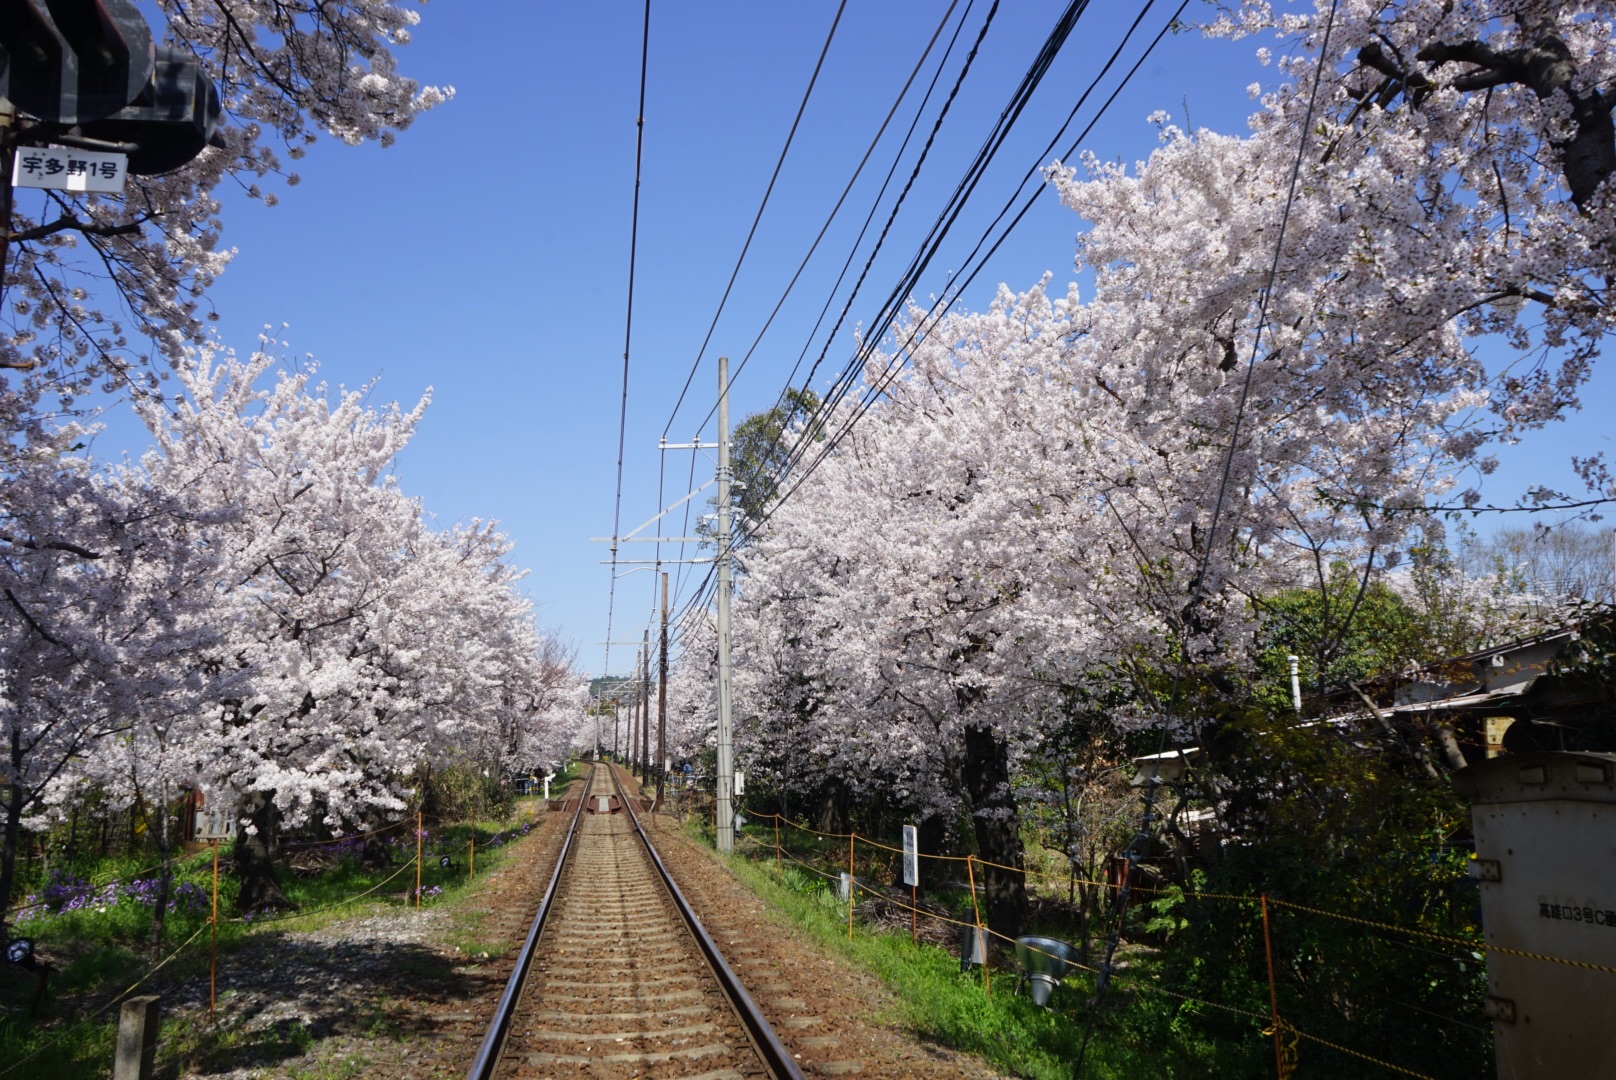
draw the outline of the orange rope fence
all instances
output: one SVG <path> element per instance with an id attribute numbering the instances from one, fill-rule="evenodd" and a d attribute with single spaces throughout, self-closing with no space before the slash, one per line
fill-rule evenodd
<path id="1" fill-rule="evenodd" d="M 1267 901 L 1273 905 L 1391 933 L 1424 939 L 1467 951 L 1486 953 L 1492 952 L 1616 975 L 1616 968 L 1568 958 L 1492 945 L 1480 940 L 1404 926 L 1289 901 L 1270 896 Z M 920 860 L 963 862 L 969 859 L 973 864 L 1067 884 L 1096 887 L 1110 891 L 1120 890 L 1121 883 L 1066 876 L 1000 864 L 973 856 L 954 856 L 919 853 Z M 1254 895 L 1227 894 L 1179 888 L 1178 893 L 1186 900 L 1231 902 L 1259 906 L 1262 898 Z M 755 819 L 775 819 L 800 830 L 822 838 L 847 839 L 849 834 L 822 832 L 792 821 L 782 815 L 746 811 Z M 1169 895 L 1173 889 L 1134 884 L 1129 891 L 1136 894 Z M 902 854 L 901 849 L 858 835 L 857 842 L 888 852 Z M 772 846 L 762 840 L 754 840 L 761 847 Z"/>
<path id="2" fill-rule="evenodd" d="M 1386 933 L 1424 939 L 1455 949 L 1476 953 L 1494 952 L 1615 974 L 1616 968 L 1567 958 L 1524 952 L 1457 935 L 1419 929 L 1274 898 L 1270 896 L 1203 892 L 1175 886 L 1163 887 L 1130 884 L 1130 893 L 1180 896 L 1186 901 L 1217 901 L 1249 906 L 1260 923 L 1259 936 L 1269 957 L 1266 982 L 1269 991 L 1268 1014 L 1175 991 L 1144 977 L 1130 978 L 1118 988 L 1126 992 L 1163 995 L 1194 1006 L 1202 1006 L 1253 1021 L 1264 1037 L 1274 1039 L 1276 1071 L 1281 1080 L 1288 1080 L 1297 1070 L 1299 1043 L 1304 1040 L 1416 1080 L 1435 1080 L 1420 1072 L 1303 1030 L 1282 1016 L 1275 980 L 1269 924 L 1275 908 L 1332 919 Z M 1000 864 L 971 855 L 958 856 L 917 853 L 919 860 L 965 863 L 968 890 L 972 899 L 975 922 L 950 917 L 873 887 L 856 875 L 858 845 L 902 857 L 904 849 L 853 833 L 838 833 L 816 829 L 776 813 L 763 813 L 747 809 L 744 814 L 753 822 L 772 825 L 774 838 L 736 834 L 752 846 L 759 855 L 781 865 L 789 863 L 821 878 L 834 881 L 844 874 L 848 877 L 849 935 L 853 927 L 853 909 L 861 893 L 898 911 L 981 933 L 1009 945 L 1064 961 L 1068 966 L 1096 976 L 1101 970 L 1017 941 L 983 924 L 976 902 L 978 866 L 1068 885 L 1081 885 L 1118 893 L 1124 886 L 1118 881 L 1100 881 Z M 782 825 L 821 840 L 847 842 L 846 870 L 830 873 L 803 860 L 786 847 L 780 832 Z M 984 991 L 991 994 L 987 966 L 983 965 Z"/>

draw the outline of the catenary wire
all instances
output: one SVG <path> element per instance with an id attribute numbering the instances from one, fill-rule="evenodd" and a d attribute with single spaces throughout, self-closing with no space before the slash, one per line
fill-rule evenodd
<path id="1" fill-rule="evenodd" d="M 801 458 L 823 427 L 823 422 L 853 387 L 860 372 L 888 327 L 895 321 L 905 296 L 910 295 L 978 183 L 1053 62 L 1060 49 L 1088 5 L 1086 0 L 1072 0 L 1050 33 L 973 162 L 927 237 L 927 242 L 911 262 L 909 271 L 889 295 L 872 332 L 841 374 L 826 398 L 804 426 L 804 434 L 781 473 L 788 472 Z M 1131 28 L 1096 81 L 1108 70 L 1132 33 Z M 1076 106 L 1051 142 L 1051 146 L 1070 125 L 1077 110 Z M 1011 205 L 1027 182 L 1025 177 L 1009 201 Z M 943 302 L 943 297 L 933 304 L 933 313 Z M 993 225 L 1001 220 L 1005 211 L 1001 210 Z M 1037 170 L 1042 157 L 1029 173 Z M 859 410 L 850 423 L 863 414 Z M 880 395 L 873 391 L 870 401 Z M 830 441 L 832 448 L 839 439 Z M 831 345 L 827 339 L 825 350 Z M 767 453 L 760 459 L 767 460 Z"/>
<path id="2" fill-rule="evenodd" d="M 733 387 L 741 372 L 761 341 L 773 319 L 783 305 L 841 208 L 847 197 L 928 57 L 957 4 L 957 0 L 952 0 L 909 77 L 895 99 L 891 108 L 821 229 L 773 311 L 729 380 L 729 387 Z M 972 7 L 974 0 L 967 0 L 966 7 L 915 115 L 860 230 L 814 326 L 808 335 L 809 343 L 817 332 L 846 273 L 890 183 L 905 150 L 950 55 Z M 808 341 L 803 348 L 772 411 L 784 399 L 807 352 Z M 675 581 L 675 596 L 679 595 L 683 584 L 683 562 L 686 552 L 686 544 L 681 540 L 678 558 L 681 565 Z M 697 426 L 698 432 L 704 429 L 716 411 L 716 402 Z M 659 484 L 658 505 L 662 505 L 664 497 L 663 487 L 665 471 L 659 469 Z M 686 505 L 681 536 L 688 535 L 690 507 Z M 693 485 L 695 456 L 693 451 L 691 473 L 686 489 Z M 660 560 L 660 543 L 657 556 Z"/>
<path id="3" fill-rule="evenodd" d="M 970 52 L 967 56 L 961 70 L 952 87 L 950 93 L 933 125 L 931 132 L 919 158 L 912 170 L 909 179 L 892 210 L 877 242 L 876 248 L 867 261 L 858 283 L 854 287 L 853 295 L 856 296 L 865 277 L 868 273 L 875 256 L 884 241 L 898 210 L 904 201 L 926 159 L 945 118 L 974 62 L 980 48 L 981 43 L 991 26 L 998 9 L 998 4 L 995 0 L 986 17 Z M 852 302 L 851 296 L 827 339 L 826 349 L 822 351 L 810 372 L 809 382 L 829 347 L 829 340 L 833 340 L 836 331 L 845 319 Z M 709 580 L 713 577 L 711 566 L 708 572 L 697 592 L 697 596 L 702 595 Z M 961 21 L 962 26 L 970 10 L 968 5 L 966 12 Z M 687 376 L 686 389 L 688 389 L 690 380 Z M 730 543 L 727 550 L 732 550 L 734 544 Z M 719 556 L 723 555 L 726 551 L 720 551 Z M 684 398 L 682 391 L 680 401 Z M 677 403 L 674 410 L 677 412 Z"/>
<path id="4" fill-rule="evenodd" d="M 883 329 L 895 319 L 903 296 L 907 295 L 934 256 L 987 167 L 1008 136 L 1011 127 L 1024 109 L 1087 5 L 1087 0 L 1072 0 L 1046 38 L 1037 55 L 983 143 L 971 165 L 956 187 L 953 195 L 940 213 L 927 238 L 928 243 L 912 258 L 908 271 L 890 293 L 882 308 L 885 317 L 878 323 Z M 869 335 L 866 346 L 861 348 L 839 377 L 836 384 L 805 424 L 805 433 L 782 472 L 785 476 L 813 442 L 813 430 L 817 424 L 822 430 L 824 420 L 853 386 L 858 371 L 881 336 L 880 332 Z M 997 10 L 997 2 L 989 12 L 948 98 L 935 122 L 930 136 L 902 194 L 890 214 L 876 245 L 877 253 L 890 228 L 898 208 L 912 186 L 941 125 L 967 74 Z M 747 536 L 754 535 L 789 495 L 845 435 L 846 431 L 862 412 L 858 412 L 844 430 L 822 448 L 820 454 L 789 491 L 779 497 L 759 521 L 753 522 L 745 532 Z M 845 319 L 852 302 L 851 295 L 808 377 L 809 383 L 824 357 L 837 330 Z M 855 297 L 876 256 L 872 252 L 854 289 Z M 705 592 L 705 578 L 686 610 Z M 776 441 L 760 460 L 766 460 Z M 1060 130 L 1064 131 L 1071 122 L 1071 116 Z M 735 545 L 731 540 L 727 548 L 732 551 Z M 1024 179 L 1016 194 L 1025 184 Z M 1003 211 L 994 224 L 1003 217 Z"/>
<path id="5" fill-rule="evenodd" d="M 635 175 L 632 203 L 630 249 L 623 361 L 622 392 L 616 473 L 616 490 L 614 504 L 606 642 L 603 663 L 603 675 L 609 675 L 609 666 L 617 576 L 618 536 L 620 532 L 624 454 L 626 439 L 626 415 L 628 399 L 634 287 L 637 250 L 637 230 L 641 179 L 651 0 L 645 0 L 642 30 L 642 49 L 636 131 Z"/>
<path id="6" fill-rule="evenodd" d="M 879 340 L 879 334 L 873 333 L 866 337 L 866 345 L 857 352 L 839 379 L 837 384 L 821 403 L 822 410 L 816 410 L 817 415 L 803 425 L 803 433 L 782 471 L 782 475 L 787 475 L 810 451 L 810 447 L 818 445 L 818 453 L 807 467 L 794 477 L 792 486 L 779 496 L 772 507 L 757 524 L 758 528 L 769 519 L 777 508 L 789 497 L 847 434 L 851 431 L 852 427 L 869 409 L 901 371 L 901 365 L 896 365 L 880 379 L 870 391 L 864 402 L 840 428 L 833 437 L 816 444 L 816 432 L 822 432 L 832 409 L 850 392 L 856 375 L 874 348 L 875 342 Z M 1165 34 L 1176 22 L 1178 15 L 1185 8 L 1182 4 L 1178 11 L 1151 43 L 1078 138 L 1078 142 L 1088 134 L 1119 94 Z M 985 264 L 987 258 L 993 254 L 1011 229 L 1024 217 L 1031 204 L 1031 198 L 1000 235 L 999 239 L 971 272 L 965 283 L 973 279 Z M 1119 56 L 1132 32 L 1132 28 L 1113 52 L 1111 57 L 1084 95 L 1085 99 L 1094 86 Z M 898 352 L 913 343 L 914 332 Z M 945 302 L 941 297 L 933 306 L 933 312 Z M 1061 131 L 1070 126 L 1073 116 L 1069 115 Z M 894 308 L 884 324 L 889 325 L 896 312 Z M 1011 198 L 1011 205 L 1024 185 L 1026 180 Z M 1075 142 L 1067 154 L 1068 158 L 1079 143 Z M 995 226 L 1003 217 L 1003 210 L 994 221 Z M 953 294 L 956 299 L 960 290 L 955 288 Z M 980 240 L 975 250 L 980 250 Z M 901 292 L 902 286 L 894 292 Z M 993 229 L 991 224 L 988 233 Z M 1038 197 L 1036 191 L 1033 198 Z"/>
<path id="7" fill-rule="evenodd" d="M 822 69 L 846 5 L 846 0 L 841 0 L 818 59 L 747 236 L 708 330 L 662 433 L 664 439 L 672 427 L 724 309 L 766 208 Z"/>
<path id="8" fill-rule="evenodd" d="M 1085 0 L 1073 0 L 1048 36 L 1038 55 L 984 143 L 971 167 L 956 188 L 955 196 L 941 214 L 928 237 L 931 249 L 928 254 L 923 248 L 910 263 L 910 271 L 889 296 L 883 308 L 884 320 L 879 324 L 883 331 L 896 317 L 899 298 L 906 294 L 935 253 L 943 238 L 963 207 L 962 195 L 968 197 L 993 155 L 1008 135 L 1008 125 L 1018 116 L 1052 62 L 1056 51 L 1068 35 L 1087 4 Z M 751 523 L 742 539 L 755 535 L 785 501 L 850 432 L 852 427 L 869 409 L 901 371 L 901 365 L 894 365 L 871 390 L 868 396 L 833 436 L 819 444 L 814 441 L 815 427 L 822 431 L 826 419 L 854 385 L 857 374 L 880 338 L 880 333 L 872 333 L 866 337 L 867 344 L 857 352 L 832 389 L 820 403 L 804 425 L 803 433 L 781 473 L 786 476 L 806 454 L 809 447 L 818 445 L 818 453 L 806 468 L 795 476 L 791 487 L 779 495 L 760 520 Z M 1164 26 L 1078 138 L 1078 142 L 1088 134 L 1169 29 L 1174 25 L 1187 4 L 1181 4 L 1172 19 Z M 1121 54 L 1139 21 L 1137 18 L 1101 71 L 1050 143 L 1051 147 L 1070 125 L 1077 110 Z M 1005 229 L 983 259 L 971 273 L 972 280 L 1010 231 L 1023 218 L 1031 204 L 1031 199 Z M 689 611 L 705 593 L 712 574 L 711 569 L 688 603 L 684 605 L 681 615 Z M 1003 218 L 1005 210 L 1001 210 L 984 235 L 983 240 Z M 1025 176 L 1007 205 L 1013 205 L 1026 183 Z M 825 355 L 823 351 L 813 367 L 815 371 Z M 772 445 L 759 460 L 766 460 L 773 449 Z M 1078 143 L 1074 143 L 1065 156 L 1070 156 Z M 980 250 L 983 241 L 979 240 L 973 253 Z M 957 92 L 960 85 L 957 81 L 952 94 Z M 1147 3 L 1140 19 L 1152 4 Z M 729 545 L 730 551 L 736 546 L 733 540 Z M 1035 165 L 1028 175 L 1038 171 Z M 953 294 L 957 297 L 959 290 L 955 289 Z M 985 24 L 981 33 L 987 32 Z M 979 46 L 981 38 L 980 33 L 977 40 Z M 988 21 L 993 17 L 990 11 Z M 843 319 L 847 313 L 844 307 Z M 888 227 L 892 224 L 889 216 Z"/>
<path id="9" fill-rule="evenodd" d="M 791 293 L 821 243 L 869 161 L 896 113 L 920 72 L 958 4 L 958 0 L 952 0 L 897 96 L 843 190 L 774 307 L 750 346 L 731 375 L 727 388 L 733 386 Z M 879 203 L 908 143 L 907 134 L 896 157 L 865 221 L 865 230 L 879 207 Z M 862 229 L 843 267 L 843 276 L 850 265 L 864 234 Z M 698 429 L 703 429 L 716 412 L 716 402 L 698 425 Z M 961 27 L 968 16 L 971 5 L 968 0 L 966 10 L 949 46 L 950 51 Z M 835 292 L 843 277 L 839 276 L 821 314 L 821 320 L 828 309 Z M 920 107 L 922 111 L 931 93 L 929 88 L 926 97 L 922 99 Z M 911 136 L 920 115 L 918 111 L 910 129 Z M 787 380 L 787 390 L 793 381 L 796 367 Z M 810 340 L 817 332 L 818 322 L 809 334 Z M 945 51 L 943 62 L 945 65 L 949 51 Z M 937 75 L 943 70 L 940 64 Z M 931 86 L 935 86 L 935 75 Z M 805 346 L 802 356 L 806 354 Z"/>

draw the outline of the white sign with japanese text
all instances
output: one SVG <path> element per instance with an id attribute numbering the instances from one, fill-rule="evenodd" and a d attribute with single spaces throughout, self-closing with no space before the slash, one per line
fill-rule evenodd
<path id="1" fill-rule="evenodd" d="M 196 820 L 195 841 L 232 839 L 236 832 L 236 814 L 233 809 L 216 808 L 198 809 Z"/>
<path id="2" fill-rule="evenodd" d="M 16 150 L 13 164 L 12 181 L 14 187 L 36 188 L 82 192 L 118 193 L 123 190 L 127 169 L 127 155 L 57 147 L 23 147 Z"/>
<path id="3" fill-rule="evenodd" d="M 919 881 L 918 864 L 918 837 L 916 825 L 904 825 L 902 829 L 903 843 L 903 883 L 913 886 L 918 886 Z"/>
<path id="4" fill-rule="evenodd" d="M 195 809 L 193 841 L 228 840 L 235 837 L 238 817 L 234 800 L 227 797 L 211 799 L 204 793 L 199 792 Z"/>

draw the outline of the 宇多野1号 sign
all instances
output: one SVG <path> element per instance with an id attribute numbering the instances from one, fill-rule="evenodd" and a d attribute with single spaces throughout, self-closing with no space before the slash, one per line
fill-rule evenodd
<path id="1" fill-rule="evenodd" d="M 21 147 L 16 150 L 12 172 L 12 185 L 16 187 L 35 188 L 81 192 L 118 193 L 124 189 L 128 159 L 126 154 L 53 147 Z"/>

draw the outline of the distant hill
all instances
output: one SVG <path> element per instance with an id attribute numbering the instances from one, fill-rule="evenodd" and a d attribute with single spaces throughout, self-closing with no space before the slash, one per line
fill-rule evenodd
<path id="1" fill-rule="evenodd" d="M 627 676 L 611 676 L 607 675 L 593 679 L 590 686 L 591 694 L 597 698 L 627 685 L 633 680 Z"/>

